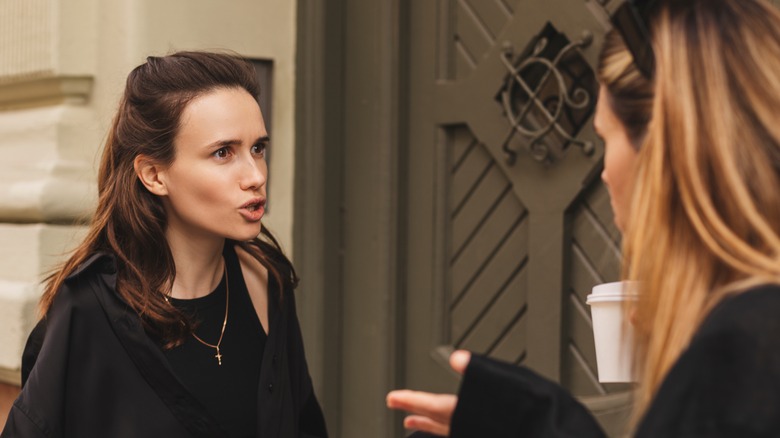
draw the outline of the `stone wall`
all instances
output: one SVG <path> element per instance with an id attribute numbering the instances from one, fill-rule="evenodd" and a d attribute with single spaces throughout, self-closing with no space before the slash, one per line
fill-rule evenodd
<path id="1" fill-rule="evenodd" d="M 0 3 L 0 318 L 0 380 L 14 384 L 19 384 L 20 355 L 28 333 L 37 318 L 35 310 L 43 275 L 57 263 L 82 232 L 95 196 L 92 158 L 99 142 L 96 111 L 90 104 L 96 71 L 96 31 L 93 0 L 73 1 L 74 5 L 84 10 L 84 15 L 76 14 L 59 0 L 9 0 Z"/>

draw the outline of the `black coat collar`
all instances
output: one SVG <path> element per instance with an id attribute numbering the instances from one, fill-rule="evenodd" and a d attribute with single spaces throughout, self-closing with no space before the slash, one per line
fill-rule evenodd
<path id="1" fill-rule="evenodd" d="M 100 274 L 96 276 L 97 282 L 92 289 L 97 299 L 107 316 L 110 324 L 117 338 L 143 377 L 177 419 L 196 437 L 226 437 L 225 433 L 216 421 L 185 387 L 174 374 L 160 348 L 144 331 L 140 317 L 116 294 L 116 263 L 113 256 L 106 254 L 96 254 L 83 263 L 70 277 L 76 277 L 93 267 L 100 267 Z"/>

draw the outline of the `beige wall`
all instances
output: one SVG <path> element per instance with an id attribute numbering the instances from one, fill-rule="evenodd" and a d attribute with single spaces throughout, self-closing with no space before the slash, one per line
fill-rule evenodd
<path id="1" fill-rule="evenodd" d="M 229 49 L 249 57 L 274 61 L 271 179 L 268 198 L 273 205 L 265 223 L 276 233 L 288 253 L 292 250 L 295 47 L 296 2 L 288 0 L 163 0 L 3 0 L 0 4 L 0 192 L 0 381 L 18 382 L 21 348 L 35 320 L 34 306 L 40 293 L 39 279 L 83 233 L 84 227 L 73 223 L 83 223 L 94 205 L 96 170 L 100 147 L 119 97 L 126 74 L 149 55 L 159 55 L 182 49 Z"/>

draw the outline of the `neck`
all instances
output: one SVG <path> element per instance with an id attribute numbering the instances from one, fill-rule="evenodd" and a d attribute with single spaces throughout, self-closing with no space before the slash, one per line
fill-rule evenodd
<path id="1" fill-rule="evenodd" d="M 171 297 L 181 299 L 192 299 L 205 296 L 212 292 L 220 282 L 225 268 L 222 253 L 225 243 L 224 239 L 203 238 L 199 239 L 189 235 L 183 235 L 169 228 L 166 232 L 166 237 L 175 263 L 176 273 L 171 290 Z"/>

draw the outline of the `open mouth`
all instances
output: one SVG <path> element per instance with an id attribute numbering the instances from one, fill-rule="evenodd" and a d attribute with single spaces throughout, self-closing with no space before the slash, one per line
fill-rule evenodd
<path id="1" fill-rule="evenodd" d="M 257 198 L 243 205 L 242 208 L 247 210 L 249 212 L 254 212 L 265 207 L 265 199 L 261 198 Z"/>
<path id="2" fill-rule="evenodd" d="M 247 220 L 253 223 L 259 222 L 264 214 L 264 209 L 266 202 L 264 198 L 256 198 L 251 200 L 245 204 L 241 206 L 240 212 L 243 217 Z"/>

